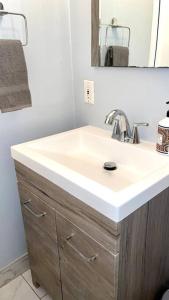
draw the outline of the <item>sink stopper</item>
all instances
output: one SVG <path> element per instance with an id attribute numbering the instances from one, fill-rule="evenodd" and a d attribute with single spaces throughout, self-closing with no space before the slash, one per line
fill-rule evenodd
<path id="1" fill-rule="evenodd" d="M 117 166 L 115 162 L 105 162 L 104 165 L 104 169 L 109 171 L 113 171 L 117 169 Z"/>

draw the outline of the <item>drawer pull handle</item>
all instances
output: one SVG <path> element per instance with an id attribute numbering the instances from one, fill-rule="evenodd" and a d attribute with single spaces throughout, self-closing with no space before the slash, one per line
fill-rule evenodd
<path id="1" fill-rule="evenodd" d="M 84 260 L 88 263 L 89 263 L 93 262 L 97 259 L 98 255 L 95 255 L 91 257 L 87 257 L 83 254 L 74 246 L 70 243 L 70 241 L 75 234 L 72 234 L 66 238 L 66 242 L 69 246 L 70 247 Z"/>
<path id="2" fill-rule="evenodd" d="M 29 204 L 33 201 L 29 200 L 27 201 L 23 204 L 26 210 L 30 212 L 33 216 L 37 218 L 41 218 L 47 215 L 47 213 L 45 212 L 38 214 L 37 214 L 27 205 Z"/>
<path id="3" fill-rule="evenodd" d="M 66 241 L 68 241 L 72 239 L 75 235 L 75 233 L 74 233 L 70 234 L 70 235 L 66 237 Z"/>

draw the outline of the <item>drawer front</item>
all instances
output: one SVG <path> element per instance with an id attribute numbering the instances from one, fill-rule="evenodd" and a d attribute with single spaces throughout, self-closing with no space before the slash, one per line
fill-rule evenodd
<path id="1" fill-rule="evenodd" d="M 114 255 L 105 249 L 100 245 L 66 219 L 58 213 L 56 218 L 57 222 L 57 227 L 59 243 L 60 259 L 62 282 L 63 300 L 116 300 L 117 298 L 118 271 L 119 255 Z"/>
<path id="2" fill-rule="evenodd" d="M 120 223 L 115 223 L 99 213 L 95 210 L 84 203 L 78 199 L 74 197 L 46 179 L 24 166 L 16 162 L 15 165 L 16 165 L 17 177 L 18 181 L 29 187 L 29 189 L 36 195 L 45 201 L 49 205 L 54 208 L 60 213 L 66 217 L 71 222 L 84 231 L 88 234 L 99 243 L 101 244 L 111 252 L 116 255 L 119 251 L 120 239 Z"/>
<path id="3" fill-rule="evenodd" d="M 19 191 L 21 200 L 21 204 L 26 234 L 30 264 L 30 268 L 38 283 L 44 287 L 53 298 L 55 300 L 61 300 L 62 298 L 61 290 L 59 258 L 58 249 L 56 229 L 56 218 L 55 211 L 47 206 L 42 201 L 23 186 L 19 183 Z"/>
<path id="4" fill-rule="evenodd" d="M 20 197 L 22 207 L 22 211 L 25 218 L 31 223 L 38 228 L 49 235 L 50 237 L 56 241 L 57 238 L 56 233 L 56 225 L 55 214 L 55 210 L 46 205 L 41 199 L 34 194 L 30 192 L 28 188 L 24 187 L 26 186 L 19 183 L 18 182 L 18 186 Z"/>

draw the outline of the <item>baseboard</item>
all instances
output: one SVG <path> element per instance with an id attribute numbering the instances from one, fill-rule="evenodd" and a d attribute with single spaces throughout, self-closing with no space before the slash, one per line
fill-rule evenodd
<path id="1" fill-rule="evenodd" d="M 4 286 L 5 285 L 17 277 L 22 274 L 29 269 L 29 266 L 28 255 L 26 252 L 26 254 L 20 257 L 16 260 L 14 261 L 4 268 L 0 270 L 0 287 Z"/>

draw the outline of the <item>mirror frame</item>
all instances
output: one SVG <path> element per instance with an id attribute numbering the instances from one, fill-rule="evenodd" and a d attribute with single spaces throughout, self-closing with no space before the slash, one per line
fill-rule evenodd
<path id="1" fill-rule="evenodd" d="M 91 26 L 92 30 L 91 47 L 91 66 L 95 67 L 95 66 L 99 67 L 99 0 L 91 0 Z"/>

